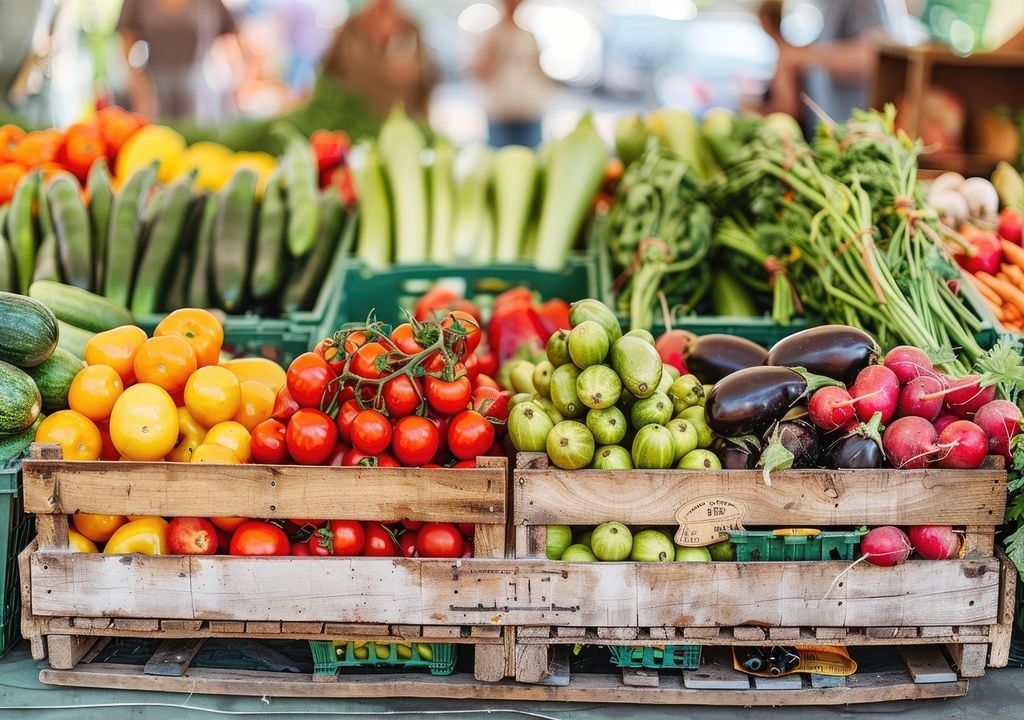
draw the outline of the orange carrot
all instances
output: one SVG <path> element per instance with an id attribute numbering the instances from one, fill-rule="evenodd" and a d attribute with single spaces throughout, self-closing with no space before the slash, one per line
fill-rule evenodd
<path id="1" fill-rule="evenodd" d="M 998 294 L 987 285 L 969 272 L 964 274 L 988 303 L 993 307 L 998 307 L 1002 305 L 1003 301 Z"/>
<path id="2" fill-rule="evenodd" d="M 1012 305 L 1021 312 L 1024 313 L 1024 292 L 1017 288 L 1013 285 L 989 274 L 984 272 L 979 272 L 975 276 L 987 285 L 1007 303 Z"/>
<path id="3" fill-rule="evenodd" d="M 1002 266 L 1003 271 L 1016 286 L 1020 287 L 1024 281 L 1024 271 L 1020 266 L 1004 263 Z"/>
<path id="4" fill-rule="evenodd" d="M 1009 241 L 1003 240 L 1001 244 L 1004 257 L 1008 259 L 1010 262 L 1018 266 L 1024 267 L 1024 248 Z"/>

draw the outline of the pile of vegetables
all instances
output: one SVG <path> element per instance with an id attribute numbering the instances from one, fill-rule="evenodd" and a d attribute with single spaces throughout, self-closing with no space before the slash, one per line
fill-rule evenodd
<path id="1" fill-rule="evenodd" d="M 705 547 L 684 547 L 673 542 L 674 528 L 647 528 L 635 531 L 623 523 L 611 520 L 595 527 L 582 527 L 574 529 L 564 525 L 547 525 L 547 539 L 545 551 L 547 559 L 575 562 L 588 562 L 603 561 L 664 562 L 668 561 L 689 562 L 734 561 L 736 557 L 734 544 L 727 540 Z"/>
<path id="2" fill-rule="evenodd" d="M 564 264 L 587 217 L 605 171 L 608 152 L 587 115 L 571 134 L 544 147 L 539 154 L 520 145 L 496 149 L 478 145 L 457 149 L 438 134 L 429 147 L 423 131 L 398 108 L 387 118 L 376 139 L 355 144 L 348 159 L 361 203 L 361 221 L 356 254 L 370 268 L 383 269 L 394 263 L 488 263 L 527 260 L 544 269 L 559 270 Z"/>

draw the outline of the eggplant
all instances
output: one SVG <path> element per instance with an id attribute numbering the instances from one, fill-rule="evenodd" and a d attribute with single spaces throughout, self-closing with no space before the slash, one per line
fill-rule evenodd
<path id="1" fill-rule="evenodd" d="M 684 348 L 683 360 L 687 370 L 696 376 L 702 384 L 713 384 L 737 370 L 764 365 L 768 354 L 767 350 L 750 340 L 727 334 L 710 334 L 697 337 Z"/>
<path id="2" fill-rule="evenodd" d="M 796 420 L 785 420 L 778 425 L 779 440 L 783 447 L 793 455 L 792 468 L 808 468 L 817 466 L 821 450 L 820 445 L 820 438 L 816 428 L 809 422 L 802 419 Z"/>
<path id="3" fill-rule="evenodd" d="M 867 423 L 863 423 L 833 442 L 826 451 L 828 466 L 835 469 L 877 469 L 885 466 L 885 455 L 880 437 L 881 413 L 875 413 Z"/>
<path id="4" fill-rule="evenodd" d="M 761 366 L 739 370 L 718 381 L 705 399 L 705 415 L 708 426 L 717 434 L 727 437 L 735 437 L 743 435 L 755 435 L 759 437 L 774 423 L 783 417 L 808 391 L 808 382 L 801 374 L 789 368 Z"/>
<path id="5" fill-rule="evenodd" d="M 716 438 L 712 448 L 718 458 L 724 470 L 747 470 L 754 469 L 761 453 L 760 444 L 755 437 L 744 437 L 742 438 Z"/>
<path id="6" fill-rule="evenodd" d="M 861 370 L 879 359 L 881 351 L 874 339 L 862 330 L 844 325 L 825 325 L 801 331 L 780 340 L 768 352 L 765 365 L 805 369 L 809 372 L 842 381 L 846 385 L 852 384 Z"/>

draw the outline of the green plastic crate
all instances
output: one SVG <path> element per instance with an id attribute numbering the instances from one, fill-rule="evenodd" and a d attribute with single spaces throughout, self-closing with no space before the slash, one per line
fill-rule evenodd
<path id="1" fill-rule="evenodd" d="M 698 645 L 668 645 L 663 648 L 647 646 L 645 647 L 609 646 L 613 662 L 619 668 L 678 669 L 696 670 L 700 667 L 702 647 Z"/>
<path id="2" fill-rule="evenodd" d="M 448 643 L 412 643 L 412 658 L 406 659 L 398 657 L 398 644 L 388 643 L 389 653 L 388 658 L 379 658 L 373 648 L 368 648 L 368 656 L 365 660 L 354 657 L 355 642 L 336 643 L 332 641 L 310 641 L 310 647 L 313 657 L 315 675 L 335 675 L 339 669 L 347 668 L 389 667 L 403 669 L 427 668 L 432 675 L 440 676 L 453 674 L 455 668 L 456 658 L 455 645 Z M 418 656 L 418 645 L 428 645 L 432 654 L 432 660 L 425 660 Z M 340 657 L 336 650 L 338 646 L 344 647 L 344 654 Z M 366 643 L 378 646 L 384 643 Z"/>
<path id="3" fill-rule="evenodd" d="M 21 492 L 21 460 L 17 459 L 0 465 L 0 558 L 3 562 L 3 573 L 0 577 L 0 598 L 4 604 L 0 608 L 0 657 L 4 656 L 12 647 L 19 637 L 19 622 L 21 597 L 17 563 L 17 556 L 29 543 L 34 534 L 34 516 L 24 513 Z"/>
<path id="4" fill-rule="evenodd" d="M 816 535 L 777 535 L 771 530 L 765 531 L 729 531 L 730 538 L 736 549 L 736 558 L 737 562 L 758 561 L 810 561 L 839 560 L 854 561 L 859 555 L 860 542 L 864 533 L 857 531 L 823 531 Z"/>

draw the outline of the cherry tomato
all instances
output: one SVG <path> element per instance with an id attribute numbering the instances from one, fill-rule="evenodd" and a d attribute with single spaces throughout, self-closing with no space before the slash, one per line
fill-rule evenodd
<path id="1" fill-rule="evenodd" d="M 422 351 L 424 347 L 417 339 L 412 324 L 407 322 L 396 326 L 391 333 L 390 338 L 398 350 L 407 355 L 414 355 Z"/>
<path id="2" fill-rule="evenodd" d="M 360 522 L 352 520 L 331 520 L 327 529 L 321 532 L 323 536 L 330 538 L 331 555 L 339 556 L 357 556 L 362 553 L 366 539 L 365 530 Z"/>
<path id="3" fill-rule="evenodd" d="M 339 441 L 329 457 L 324 464 L 328 466 L 332 466 L 339 467 L 344 465 L 344 457 L 352 448 L 343 442 Z"/>
<path id="4" fill-rule="evenodd" d="M 465 410 L 454 417 L 450 420 L 447 431 L 448 446 L 454 456 L 463 460 L 469 460 L 485 454 L 494 442 L 495 434 L 493 425 L 482 415 L 474 410 Z"/>
<path id="5" fill-rule="evenodd" d="M 471 383 L 467 377 L 462 377 L 450 382 L 433 377 L 427 376 L 424 383 L 425 394 L 429 405 L 437 412 L 446 415 L 453 415 L 465 409 L 469 402 L 472 391 Z"/>
<path id="6" fill-rule="evenodd" d="M 373 455 L 384 451 L 389 447 L 392 436 L 392 427 L 387 417 L 374 410 L 363 410 L 353 420 L 351 430 L 351 442 L 354 448 L 364 453 Z"/>
<path id="7" fill-rule="evenodd" d="M 252 431 L 250 449 L 253 462 L 260 464 L 288 464 L 289 460 L 286 437 L 287 433 L 287 426 L 279 420 L 269 419 L 258 424 Z"/>
<path id="8" fill-rule="evenodd" d="M 479 345 L 482 338 L 482 332 L 479 320 L 469 313 L 462 310 L 452 310 L 442 321 L 441 325 L 444 329 L 453 331 L 458 339 L 455 345 L 464 357 L 472 354 Z"/>
<path id="9" fill-rule="evenodd" d="M 349 355 L 353 354 L 357 349 L 366 343 L 366 336 L 364 332 L 360 331 L 356 331 L 346 334 L 343 344 L 343 348 L 346 354 Z"/>
<path id="10" fill-rule="evenodd" d="M 311 554 L 307 542 L 294 542 L 291 546 L 290 556 L 310 556 Z"/>
<path id="11" fill-rule="evenodd" d="M 418 531 L 410 530 L 399 535 L 398 542 L 400 551 L 404 557 L 416 557 L 418 554 L 416 547 L 418 535 Z"/>
<path id="12" fill-rule="evenodd" d="M 301 406 L 294 400 L 286 384 L 278 390 L 272 411 L 271 417 L 282 422 L 286 422 Z"/>
<path id="13" fill-rule="evenodd" d="M 345 363 L 345 355 L 341 351 L 333 337 L 325 338 L 318 343 L 314 349 L 314 353 L 325 360 L 332 371 L 337 375 L 343 371 Z"/>
<path id="14" fill-rule="evenodd" d="M 406 466 L 417 466 L 429 462 L 434 456 L 438 449 L 440 438 L 437 426 L 429 419 L 417 416 L 408 416 L 397 420 L 393 432 L 392 451 L 399 462 Z"/>
<path id="15" fill-rule="evenodd" d="M 381 342 L 370 342 L 358 347 L 352 356 L 350 367 L 351 372 L 360 377 L 371 379 L 378 379 L 384 375 L 387 367 L 386 358 L 388 351 Z"/>
<path id="16" fill-rule="evenodd" d="M 465 558 L 470 558 L 474 557 L 474 541 L 470 538 L 464 539 L 462 553 L 460 557 Z"/>
<path id="17" fill-rule="evenodd" d="M 418 532 L 417 549 L 421 557 L 460 557 L 463 549 L 464 540 L 457 527 L 450 523 L 428 523 Z"/>
<path id="18" fill-rule="evenodd" d="M 421 404 L 422 388 L 419 380 L 406 375 L 400 375 L 384 384 L 383 389 L 384 402 L 389 414 L 392 418 L 399 418 L 411 414 L 417 410 Z"/>
<path id="19" fill-rule="evenodd" d="M 309 465 L 322 464 L 334 451 L 338 438 L 337 427 L 331 418 L 318 410 L 303 408 L 296 412 L 288 422 L 286 434 L 286 443 L 289 454 L 298 464 Z"/>
<path id="20" fill-rule="evenodd" d="M 380 522 L 364 522 L 365 542 L 362 555 L 366 556 L 383 557 L 395 557 L 398 553 L 399 549 L 391 532 Z"/>
<path id="21" fill-rule="evenodd" d="M 311 556 L 328 556 L 332 554 L 331 550 L 332 546 L 329 531 L 324 529 L 319 529 L 313 532 L 306 542 L 307 554 Z"/>
<path id="22" fill-rule="evenodd" d="M 450 419 L 449 416 L 430 414 L 426 416 L 437 428 L 439 440 L 438 446 L 437 455 L 442 455 L 448 452 L 447 437 L 447 430 Z M 443 461 L 437 461 L 439 467 L 443 465 Z"/>
<path id="23" fill-rule="evenodd" d="M 353 467 L 357 466 L 366 467 L 401 467 L 392 455 L 383 452 L 375 455 L 367 454 L 353 448 L 348 451 L 345 455 L 342 462 L 342 466 Z"/>
<path id="24" fill-rule="evenodd" d="M 422 521 L 401 520 L 400 523 L 406 530 L 412 531 L 416 531 L 420 529 L 426 523 Z"/>
<path id="25" fill-rule="evenodd" d="M 325 360 L 314 353 L 308 352 L 297 357 L 290 365 L 287 372 L 287 387 L 292 397 L 300 406 L 320 409 L 322 400 L 331 401 L 324 395 L 328 393 L 329 383 L 335 376 Z"/>
<path id="26" fill-rule="evenodd" d="M 255 520 L 250 520 L 241 524 L 234 532 L 231 539 L 229 550 L 229 555 L 258 556 L 285 556 L 291 553 L 291 545 L 284 531 L 276 525 L 267 522 Z"/>
<path id="27" fill-rule="evenodd" d="M 458 523 L 457 526 L 459 530 L 464 536 L 468 538 L 472 538 L 474 534 L 475 529 L 475 525 L 472 523 Z"/>

